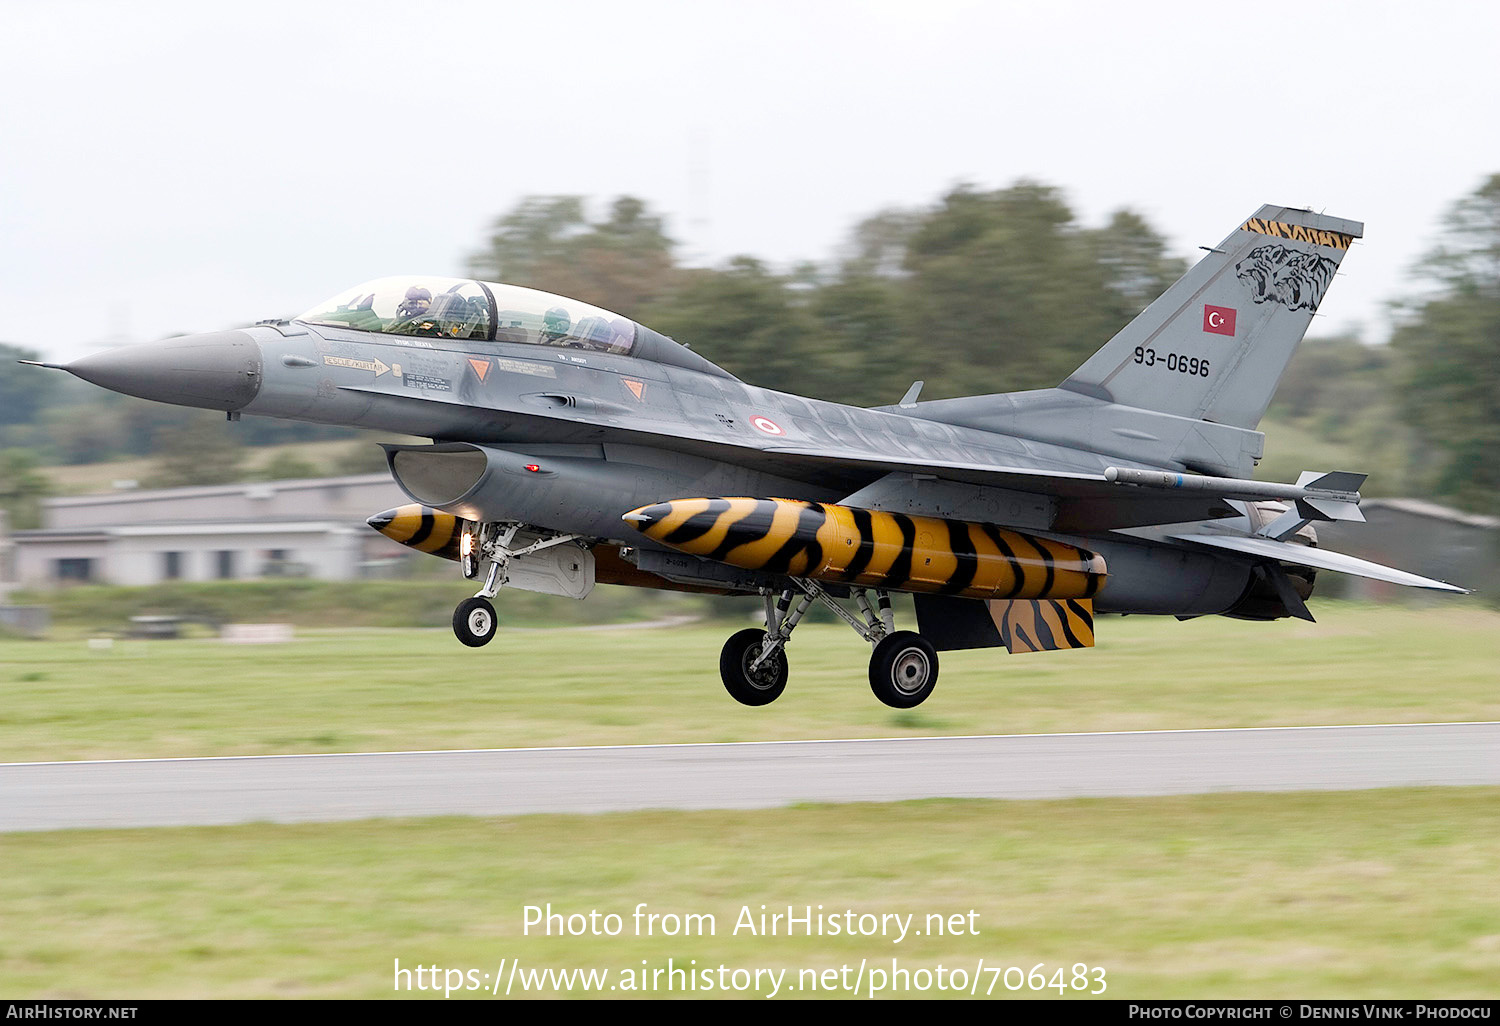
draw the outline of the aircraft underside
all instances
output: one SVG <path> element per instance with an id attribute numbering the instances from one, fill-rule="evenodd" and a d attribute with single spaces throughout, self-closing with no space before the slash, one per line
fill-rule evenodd
<path id="1" fill-rule="evenodd" d="M 1116 532 L 1086 537 L 1002 527 L 989 522 L 870 509 L 805 498 L 691 498 L 641 503 L 620 518 L 621 497 L 680 495 L 721 485 L 747 485 L 760 494 L 805 492 L 806 486 L 707 461 L 676 460 L 654 467 L 629 462 L 630 450 L 617 451 L 615 461 L 564 455 L 540 456 L 487 445 L 387 446 L 392 472 L 415 502 L 371 517 L 370 526 L 406 546 L 458 562 L 463 576 L 481 586 L 454 611 L 453 626 L 459 641 L 476 648 L 493 640 L 498 620 L 491 600 L 504 586 L 584 599 L 596 583 L 726 594 L 759 595 L 764 603 L 764 626 L 734 633 L 721 651 L 720 675 L 729 694 L 746 705 L 764 705 L 783 693 L 788 677 L 787 643 L 813 604 L 823 604 L 870 646 L 869 680 L 876 697 L 895 708 L 911 708 L 929 697 L 937 680 L 940 650 L 994 647 L 1025 653 L 1093 647 L 1095 613 L 1224 614 L 1264 619 L 1304 613 L 1313 571 L 1267 572 L 1246 561 Z M 897 630 L 891 594 L 914 595 L 917 630 Z M 1281 510 L 1246 507 L 1246 526 L 1260 526 Z"/>

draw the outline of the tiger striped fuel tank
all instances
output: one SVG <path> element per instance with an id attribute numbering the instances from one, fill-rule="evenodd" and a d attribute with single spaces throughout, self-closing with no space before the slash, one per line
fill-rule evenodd
<path id="1" fill-rule="evenodd" d="M 460 559 L 460 539 L 464 529 L 475 526 L 472 522 L 426 506 L 413 503 L 387 510 L 368 518 L 367 523 L 378 532 L 404 545 L 451 560 Z"/>
<path id="2" fill-rule="evenodd" d="M 1102 557 L 1085 549 L 984 524 L 876 511 L 799 500 L 740 498 L 688 498 L 638 508 L 623 517 L 647 537 L 678 550 L 747 569 L 825 581 L 905 591 L 991 599 L 1089 599 L 1099 590 L 1107 571 Z"/>

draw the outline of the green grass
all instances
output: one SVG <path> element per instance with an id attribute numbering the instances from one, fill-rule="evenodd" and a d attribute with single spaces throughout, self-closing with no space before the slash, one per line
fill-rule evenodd
<path id="1" fill-rule="evenodd" d="M 877 703 L 867 687 L 868 649 L 842 626 L 811 624 L 800 627 L 789 648 L 792 676 L 786 695 L 769 707 L 750 710 L 729 700 L 717 678 L 718 651 L 735 623 L 708 623 L 665 629 L 508 629 L 484 650 L 465 649 L 444 629 L 306 633 L 288 645 L 231 646 L 208 640 L 115 642 L 109 651 L 90 650 L 83 640 L 0 641 L 0 761 L 563 745 L 1500 719 L 1494 642 L 1500 615 L 1457 602 L 1434 610 L 1410 610 L 1325 603 L 1315 606 L 1321 622 L 1252 623 L 1222 619 L 1102 618 L 1095 650 L 1015 656 L 992 650 L 944 654 L 938 689 L 924 706 L 900 713 Z"/>
<path id="2" fill-rule="evenodd" d="M 7 835 L 0 884 L 0 979 L 9 998 L 318 996 L 381 997 L 392 994 L 394 962 L 492 971 L 503 957 L 531 966 L 639 969 L 642 962 L 799 970 L 900 963 L 911 968 L 1088 964 L 1106 969 L 1107 998 L 1500 997 L 1500 790 L 1477 788 L 1046 802 L 936 801 L 887 805 L 808 806 L 780 810 L 433 820 Z M 755 937 L 731 932 L 741 906 L 914 914 L 977 912 L 978 936 L 910 936 L 899 945 L 878 937 Z M 548 904 L 558 912 L 631 912 L 640 901 L 656 912 L 711 913 L 718 923 L 714 936 L 661 938 L 611 937 L 522 936 L 523 906 Z"/>
<path id="3" fill-rule="evenodd" d="M 298 578 L 200 582 L 167 582 L 145 587 L 78 585 L 42 591 L 18 591 L 10 600 L 18 604 L 43 604 L 50 608 L 53 637 L 127 634 L 132 616 L 167 615 L 182 617 L 186 628 L 203 627 L 196 633 L 210 636 L 218 625 L 230 622 L 289 622 L 305 627 L 449 627 L 455 603 L 473 593 L 476 586 L 457 575 L 456 564 L 429 559 L 423 570 L 449 569 L 443 576 L 337 582 Z M 516 590 L 502 592 L 495 603 L 502 618 L 509 623 L 538 626 L 609 623 L 656 618 L 702 607 L 696 598 L 669 592 L 646 592 L 623 587 L 599 586 L 586 602 Z"/>

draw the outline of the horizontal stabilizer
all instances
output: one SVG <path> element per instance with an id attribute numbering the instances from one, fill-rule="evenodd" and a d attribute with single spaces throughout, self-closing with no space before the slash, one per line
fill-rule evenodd
<path id="1" fill-rule="evenodd" d="M 1404 586 L 1468 594 L 1466 589 L 1347 555 L 1305 545 L 1271 540 L 1267 538 L 1209 534 L 1187 534 L 1171 536 L 1178 540 L 1309 567 L 1354 575 Z"/>

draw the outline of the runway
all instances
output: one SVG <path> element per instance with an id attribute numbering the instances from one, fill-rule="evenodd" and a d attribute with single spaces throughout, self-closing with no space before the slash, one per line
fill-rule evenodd
<path id="1" fill-rule="evenodd" d="M 1500 785 L 1500 722 L 781 742 L 0 764 L 0 831 L 349 820 L 379 817 L 593 813 L 647 809 L 762 808 L 801 802 L 878 802 L 937 797 L 1015 799 L 1136 796 L 1245 791 L 1345 790 L 1418 785 Z"/>

